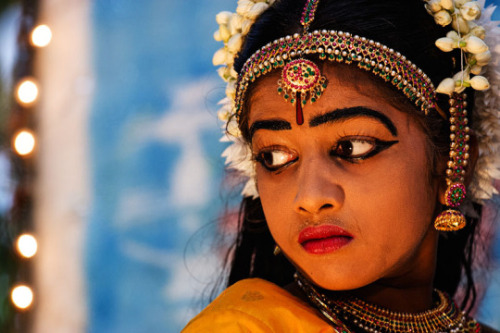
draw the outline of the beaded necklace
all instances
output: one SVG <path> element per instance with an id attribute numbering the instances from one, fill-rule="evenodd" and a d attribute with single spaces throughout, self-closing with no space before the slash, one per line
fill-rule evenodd
<path id="1" fill-rule="evenodd" d="M 295 273 L 294 277 L 297 284 L 305 293 L 314 307 L 318 309 L 336 330 L 340 333 L 346 333 L 363 331 L 373 333 L 400 333 L 449 332 L 453 333 L 464 332 L 481 332 L 481 326 L 473 319 L 468 318 L 466 314 L 458 309 L 455 303 L 444 293 L 435 289 L 439 299 L 434 308 L 424 312 L 415 314 L 411 313 L 398 313 L 363 301 L 352 296 L 343 296 L 333 299 L 321 293 L 299 273 Z"/>

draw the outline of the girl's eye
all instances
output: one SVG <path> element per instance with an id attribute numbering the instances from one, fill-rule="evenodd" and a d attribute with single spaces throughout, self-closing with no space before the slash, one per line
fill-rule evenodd
<path id="1" fill-rule="evenodd" d="M 337 144 L 331 152 L 332 157 L 333 156 L 352 161 L 365 159 L 375 155 L 380 152 L 388 148 L 399 141 L 383 141 L 373 138 L 349 138 L 347 139 L 343 139 L 337 142 Z"/>
<path id="2" fill-rule="evenodd" d="M 268 149 L 262 151 L 257 154 L 256 159 L 259 163 L 267 169 L 271 171 L 275 171 L 283 167 L 296 160 L 296 157 L 291 153 L 283 150 L 277 149 Z"/>

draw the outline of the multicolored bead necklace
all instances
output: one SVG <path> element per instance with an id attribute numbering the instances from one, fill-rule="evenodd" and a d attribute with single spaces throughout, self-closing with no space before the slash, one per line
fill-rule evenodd
<path id="1" fill-rule="evenodd" d="M 439 298 L 435 308 L 418 314 L 394 312 L 363 301 L 351 296 L 344 296 L 334 299 L 329 298 L 317 291 L 315 287 L 300 274 L 296 272 L 294 276 L 297 284 L 305 293 L 313 305 L 319 310 L 338 332 L 344 333 L 364 331 L 374 333 L 396 332 L 401 333 L 450 332 L 454 333 L 463 332 L 481 332 L 481 327 L 475 320 L 467 317 L 446 294 L 438 290 L 434 290 Z"/>

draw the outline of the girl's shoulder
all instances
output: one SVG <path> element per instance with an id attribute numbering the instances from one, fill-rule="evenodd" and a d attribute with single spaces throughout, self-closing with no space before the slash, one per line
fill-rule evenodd
<path id="1" fill-rule="evenodd" d="M 316 311 L 301 300 L 294 296 L 284 289 L 266 280 L 254 278 L 239 281 L 225 290 L 206 308 L 200 314 L 193 318 L 183 331 L 184 333 L 193 332 L 287 332 L 291 331 L 298 332 L 335 332 L 332 327 L 322 320 Z"/>

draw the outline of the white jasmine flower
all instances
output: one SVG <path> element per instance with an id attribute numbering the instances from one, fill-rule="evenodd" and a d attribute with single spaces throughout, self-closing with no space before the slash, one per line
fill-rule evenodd
<path id="1" fill-rule="evenodd" d="M 461 6 L 460 11 L 461 14 L 465 20 L 469 21 L 474 20 L 480 17 L 481 13 L 481 9 L 479 3 L 476 1 L 472 1 L 466 3 Z"/>
<path id="2" fill-rule="evenodd" d="M 234 137 L 241 137 L 241 132 L 236 121 L 234 117 L 233 118 L 232 117 L 227 125 L 227 130 L 228 134 Z"/>
<path id="3" fill-rule="evenodd" d="M 454 92 L 455 86 L 455 80 L 451 78 L 445 78 L 445 79 L 441 81 L 441 82 L 436 89 L 436 92 L 444 94 L 450 95 Z"/>
<path id="4" fill-rule="evenodd" d="M 216 41 L 222 41 L 222 38 L 219 30 L 218 30 L 214 32 L 213 37 Z"/>
<path id="5" fill-rule="evenodd" d="M 457 41 L 452 39 L 452 38 L 447 37 L 443 37 L 436 40 L 435 45 L 441 50 L 445 52 L 449 52 L 453 50 L 455 47 L 456 49 L 458 45 Z"/>
<path id="6" fill-rule="evenodd" d="M 470 30 L 469 34 L 477 37 L 484 40 L 485 36 L 485 28 L 482 26 L 476 25 Z"/>
<path id="7" fill-rule="evenodd" d="M 247 0 L 239 0 L 238 3 L 238 5 L 236 11 L 239 14 L 245 17 L 247 17 L 248 12 L 249 12 L 254 5 L 255 4 L 253 1 Z"/>
<path id="8" fill-rule="evenodd" d="M 228 56 L 228 53 L 226 49 L 224 48 L 220 48 L 222 49 L 217 50 L 214 55 L 212 61 L 214 66 L 222 65 L 226 64 L 226 60 Z"/>
<path id="9" fill-rule="evenodd" d="M 466 46 L 464 48 L 465 51 L 473 54 L 477 54 L 485 52 L 488 50 L 488 47 L 483 40 L 475 36 L 470 36 L 465 39 Z"/>
<path id="10" fill-rule="evenodd" d="M 232 13 L 228 11 L 222 11 L 216 15 L 216 22 L 220 25 L 226 25 L 231 17 Z"/>
<path id="11" fill-rule="evenodd" d="M 252 6 L 251 10 L 247 13 L 247 17 L 251 19 L 256 19 L 262 12 L 266 10 L 269 6 L 267 3 L 263 2 L 259 2 Z"/>
<path id="12" fill-rule="evenodd" d="M 453 29 L 454 29 L 462 34 L 466 34 L 468 33 L 470 29 L 467 21 L 462 18 L 461 15 L 453 15 L 452 24 Z"/>
<path id="13" fill-rule="evenodd" d="M 253 21 L 249 19 L 244 19 L 242 23 L 242 27 L 241 30 L 243 35 L 247 35 L 253 23 Z"/>
<path id="14" fill-rule="evenodd" d="M 491 53 L 488 49 L 487 51 L 473 55 L 476 61 L 476 65 L 480 66 L 484 66 L 488 64 L 491 58 Z"/>
<path id="15" fill-rule="evenodd" d="M 227 85 L 226 88 L 225 93 L 226 91 L 226 96 L 230 98 L 230 99 L 234 99 L 235 97 L 236 89 L 236 85 L 234 80 L 230 80 Z"/>
<path id="16" fill-rule="evenodd" d="M 478 75 L 475 76 L 469 80 L 469 82 L 473 89 L 478 90 L 485 90 L 489 88 L 491 86 L 490 85 L 488 81 L 485 77 Z"/>
<path id="17" fill-rule="evenodd" d="M 220 38 L 225 42 L 229 41 L 228 40 L 231 36 L 231 34 L 229 30 L 226 25 L 220 25 L 219 28 L 220 34 Z"/>
<path id="18" fill-rule="evenodd" d="M 447 10 L 451 10 L 453 7 L 453 0 L 441 0 L 440 3 L 440 4 L 443 8 Z"/>
<path id="19" fill-rule="evenodd" d="M 230 38 L 227 43 L 227 47 L 229 51 L 230 52 L 235 54 L 236 53 L 241 49 L 243 39 L 240 33 L 237 33 Z"/>
<path id="20" fill-rule="evenodd" d="M 235 13 L 234 13 L 228 23 L 228 27 L 231 34 L 232 35 L 233 35 L 241 31 L 242 24 L 243 20 L 243 17 L 242 16 Z"/>
<path id="21" fill-rule="evenodd" d="M 446 10 L 442 10 L 434 14 L 434 18 L 436 23 L 442 26 L 445 26 L 451 23 L 452 22 L 452 18 L 448 11 Z"/>

